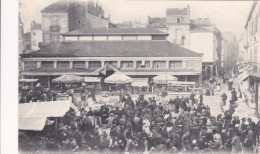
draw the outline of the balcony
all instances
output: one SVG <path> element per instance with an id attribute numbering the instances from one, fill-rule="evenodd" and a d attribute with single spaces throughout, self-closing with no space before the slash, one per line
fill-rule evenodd
<path id="1" fill-rule="evenodd" d="M 50 31 L 53 32 L 59 32 L 60 30 L 60 26 L 58 25 L 51 25 L 50 27 Z"/>

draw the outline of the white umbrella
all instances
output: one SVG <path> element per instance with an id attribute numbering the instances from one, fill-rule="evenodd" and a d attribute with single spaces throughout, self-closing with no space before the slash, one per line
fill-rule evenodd
<path id="1" fill-rule="evenodd" d="M 153 82 L 159 84 L 166 84 L 173 81 L 177 81 L 178 79 L 175 77 L 171 75 L 167 74 L 163 74 L 156 76 L 153 78 Z"/>
<path id="2" fill-rule="evenodd" d="M 132 79 L 124 74 L 120 72 L 115 72 L 115 73 L 111 75 L 104 80 L 105 83 L 119 84 L 123 84 L 127 83 L 132 82 Z"/>
<path id="3" fill-rule="evenodd" d="M 84 80 L 85 79 L 79 76 L 73 75 L 63 75 L 61 76 L 56 78 L 52 80 L 54 83 L 70 83 L 83 82 Z"/>

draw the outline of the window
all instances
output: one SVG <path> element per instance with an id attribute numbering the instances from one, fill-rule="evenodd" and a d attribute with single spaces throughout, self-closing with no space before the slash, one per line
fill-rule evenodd
<path id="1" fill-rule="evenodd" d="M 56 25 L 54 26 L 59 25 L 59 17 L 51 17 L 51 25 Z"/>
<path id="2" fill-rule="evenodd" d="M 52 40 L 50 41 L 55 42 L 59 42 L 59 35 L 52 35 L 51 39 L 52 37 Z"/>
<path id="3" fill-rule="evenodd" d="M 182 31 L 179 29 L 177 29 L 176 32 L 176 44 L 181 44 L 182 42 Z"/>
<path id="4" fill-rule="evenodd" d="M 137 68 L 150 68 L 150 61 L 137 61 Z"/>
<path id="5" fill-rule="evenodd" d="M 186 64 L 186 68 L 189 70 L 199 70 L 200 68 L 200 62 L 198 61 L 187 61 Z"/>
<path id="6" fill-rule="evenodd" d="M 27 70 L 32 70 L 37 69 L 37 62 L 31 61 L 33 62 L 29 61 L 31 62 L 24 62 L 24 69 Z"/>
<path id="7" fill-rule="evenodd" d="M 90 69 L 93 68 L 91 69 L 96 68 L 100 68 L 101 66 L 101 62 L 99 61 L 89 61 L 89 67 Z"/>
<path id="8" fill-rule="evenodd" d="M 58 61 L 57 64 L 57 68 L 61 69 L 65 69 L 70 68 L 70 62 L 68 61 Z"/>
<path id="9" fill-rule="evenodd" d="M 105 61 L 105 65 L 108 64 L 109 64 L 115 67 L 118 67 L 118 62 L 116 61 Z"/>
<path id="10" fill-rule="evenodd" d="M 257 46 L 255 46 L 254 49 L 254 64 L 257 64 L 257 60 L 258 56 Z"/>
<path id="11" fill-rule="evenodd" d="M 169 64 L 169 68 L 182 68 L 182 61 L 170 61 Z"/>
<path id="12" fill-rule="evenodd" d="M 34 31 L 33 33 L 34 37 L 36 34 Z"/>
<path id="13" fill-rule="evenodd" d="M 179 17 L 176 18 L 177 23 L 180 23 L 181 22 L 181 18 Z"/>
<path id="14" fill-rule="evenodd" d="M 86 62 L 84 61 L 74 61 L 73 64 L 73 68 L 80 69 L 85 69 L 86 65 Z"/>
<path id="15" fill-rule="evenodd" d="M 44 69 L 53 69 L 54 67 L 54 62 L 50 61 L 42 61 L 42 63 L 41 67 Z"/>
<path id="16" fill-rule="evenodd" d="M 154 61 L 153 64 L 154 68 L 166 68 L 166 62 L 164 61 Z"/>
<path id="17" fill-rule="evenodd" d="M 253 52 L 251 47 L 250 52 L 250 62 L 253 62 Z"/>
<path id="18" fill-rule="evenodd" d="M 44 34 L 43 37 L 44 42 L 49 43 L 50 41 L 50 34 Z"/>
<path id="19" fill-rule="evenodd" d="M 50 20 L 49 17 L 43 17 L 43 29 L 49 29 L 50 24 Z"/>
<path id="20" fill-rule="evenodd" d="M 123 36 L 123 40 L 137 40 L 137 36 Z"/>
<path id="21" fill-rule="evenodd" d="M 133 68 L 133 61 L 122 61 L 121 64 L 121 68 Z"/>
<path id="22" fill-rule="evenodd" d="M 65 36 L 64 39 L 66 41 L 77 41 L 78 39 L 78 37 L 76 36 Z"/>
<path id="23" fill-rule="evenodd" d="M 26 44 L 26 50 L 30 50 L 30 46 L 31 48 L 30 44 Z"/>
<path id="24" fill-rule="evenodd" d="M 36 40 L 33 40 L 33 46 L 36 46 Z"/>

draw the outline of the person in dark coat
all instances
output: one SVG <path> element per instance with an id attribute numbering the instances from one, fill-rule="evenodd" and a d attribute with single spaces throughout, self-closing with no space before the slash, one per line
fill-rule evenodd
<path id="1" fill-rule="evenodd" d="M 190 96 L 190 100 L 191 100 L 193 106 L 195 103 L 195 94 L 192 92 Z"/>
<path id="2" fill-rule="evenodd" d="M 223 92 L 223 94 L 221 96 L 224 103 L 225 106 L 226 104 L 227 96 L 225 92 Z"/>
<path id="3" fill-rule="evenodd" d="M 178 96 L 177 97 L 174 102 L 175 108 L 175 112 L 178 113 L 179 113 L 179 109 L 181 102 L 181 101 Z"/>
<path id="4" fill-rule="evenodd" d="M 186 101 L 187 101 L 182 95 L 180 107 L 185 111 L 187 111 L 187 106 Z"/>

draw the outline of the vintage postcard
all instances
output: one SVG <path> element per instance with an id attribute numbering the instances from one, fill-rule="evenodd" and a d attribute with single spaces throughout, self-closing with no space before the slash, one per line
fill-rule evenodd
<path id="1" fill-rule="evenodd" d="M 260 49 L 260 2 L 256 1 L 173 1 L 155 0 L 151 1 L 109 0 L 19 0 L 18 23 L 18 59 L 19 66 L 18 87 L 18 103 L 18 149 L 19 153 L 162 153 L 258 153 L 259 146 L 260 120 Z"/>

